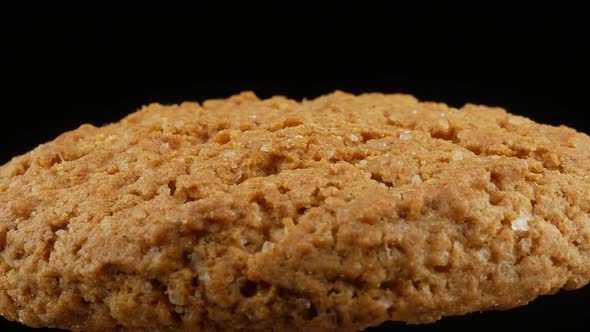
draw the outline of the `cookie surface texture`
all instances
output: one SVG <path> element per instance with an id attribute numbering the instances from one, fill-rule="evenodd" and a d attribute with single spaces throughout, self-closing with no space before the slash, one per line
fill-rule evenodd
<path id="1" fill-rule="evenodd" d="M 262 100 L 247 92 L 226 99 L 167 106 L 152 104 L 114 124 L 98 128 L 87 124 L 0 166 L 0 315 L 35 327 L 48 326 L 87 331 L 356 331 L 391 320 L 419 323 L 436 321 L 443 316 L 524 305 L 540 295 L 584 286 L 590 277 L 590 137 L 569 128 L 542 125 L 499 109 L 469 104 L 458 110 L 439 103 L 420 102 L 408 95 L 365 94 L 357 96 L 341 92 L 298 102 L 280 96 Z"/>

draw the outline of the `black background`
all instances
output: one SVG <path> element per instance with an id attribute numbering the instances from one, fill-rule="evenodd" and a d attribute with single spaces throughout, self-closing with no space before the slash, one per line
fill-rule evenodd
<path id="1" fill-rule="evenodd" d="M 280 94 L 294 98 L 313 97 L 339 89 L 356 93 L 372 91 L 412 93 L 422 100 L 442 101 L 456 107 L 468 102 L 499 106 L 541 122 L 566 125 L 590 133 L 590 119 L 585 116 L 588 110 L 588 29 L 582 8 L 570 7 L 564 3 L 515 5 L 476 2 L 472 4 L 398 3 L 339 3 L 305 4 L 301 2 L 236 4 L 228 3 L 169 9 L 147 4 L 136 8 L 69 7 L 28 5 L 0 10 L 0 85 L 0 164 L 85 122 L 98 125 L 114 121 L 150 102 L 175 103 L 183 101 L 225 97 L 243 90 L 254 90 L 260 98 Z M 590 327 L 590 292 L 588 288 L 541 298 L 528 306 L 507 311 L 470 314 L 464 317 L 451 317 L 434 324 L 419 326 L 387 323 L 370 331 L 494 330 L 520 328 L 541 331 Z M 27 330 L 19 325 L 0 321 L 0 331 Z"/>

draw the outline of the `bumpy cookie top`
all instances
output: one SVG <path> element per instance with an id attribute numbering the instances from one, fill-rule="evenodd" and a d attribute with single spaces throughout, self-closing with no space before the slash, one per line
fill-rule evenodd
<path id="1" fill-rule="evenodd" d="M 542 125 L 500 109 L 471 105 L 458 109 L 435 103 L 422 103 L 407 95 L 368 94 L 357 96 L 338 92 L 309 101 L 298 102 L 281 97 L 262 100 L 248 92 L 227 99 L 168 106 L 152 104 L 116 123 L 103 127 L 83 126 L 10 161 L 0 169 L 0 314 L 32 326 L 53 326 L 84 331 L 125 330 L 276 330 L 337 331 L 357 330 L 392 319 L 414 323 L 435 321 L 442 316 L 522 305 L 542 294 L 583 286 L 590 279 L 590 179 L 590 137 L 568 128 Z"/>

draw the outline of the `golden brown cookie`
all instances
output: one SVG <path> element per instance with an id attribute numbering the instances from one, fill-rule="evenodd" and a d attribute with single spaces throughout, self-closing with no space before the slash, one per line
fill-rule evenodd
<path id="1" fill-rule="evenodd" d="M 590 278 L 590 138 L 569 128 L 542 125 L 496 108 L 468 105 L 458 109 L 435 103 L 422 103 L 407 95 L 366 94 L 358 96 L 339 92 L 299 103 L 279 96 L 260 101 L 253 93 L 243 93 L 227 99 L 168 106 L 152 104 L 116 123 L 101 128 L 85 125 L 10 161 L 0 169 L 0 315 L 35 327 L 49 326 L 88 331 L 123 330 L 194 331 L 355 331 L 390 319 L 418 323 L 479 310 L 502 309 L 523 305 L 540 295 L 584 286 Z"/>

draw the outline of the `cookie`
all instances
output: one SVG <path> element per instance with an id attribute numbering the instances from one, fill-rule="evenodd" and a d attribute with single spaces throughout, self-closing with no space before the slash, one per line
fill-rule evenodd
<path id="1" fill-rule="evenodd" d="M 48 326 L 87 331 L 123 330 L 128 331 L 355 331 L 390 320 L 418 323 L 433 322 L 444 316 L 523 305 L 541 295 L 584 286 L 590 278 L 590 137 L 569 128 L 543 125 L 500 109 L 468 104 L 459 110 L 439 103 L 420 102 L 408 95 L 365 94 L 357 96 L 340 92 L 300 102 L 281 97 L 262 100 L 249 91 L 226 99 L 167 106 L 152 104 L 114 124 L 98 128 L 87 124 L 8 162 L 0 168 L 0 315 L 35 327 Z"/>

